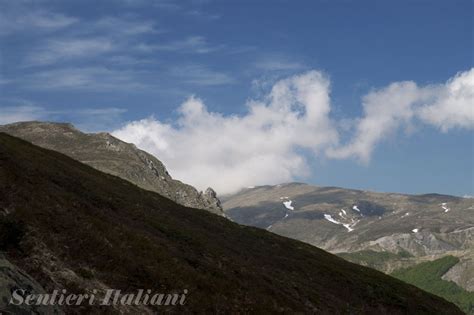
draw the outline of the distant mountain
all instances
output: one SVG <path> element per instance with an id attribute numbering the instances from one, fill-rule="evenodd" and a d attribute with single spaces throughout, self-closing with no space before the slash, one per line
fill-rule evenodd
<path id="1" fill-rule="evenodd" d="M 220 202 L 212 188 L 208 188 L 205 192 L 199 192 L 193 187 L 171 178 L 164 165 L 158 159 L 144 151 L 138 149 L 135 145 L 123 142 L 107 133 L 86 134 L 76 129 L 73 125 L 65 123 L 39 122 L 21 122 L 12 124 L 0 126 L 0 132 L 4 132 L 23 139 L 42 147 L 60 152 L 102 171 L 125 179 L 144 189 L 154 191 L 180 204 L 190 207 L 208 210 L 219 215 L 223 215 Z"/>
<path id="2" fill-rule="evenodd" d="M 121 289 L 123 293 L 135 292 L 139 289 L 149 289 L 156 292 L 189 292 L 184 306 L 163 307 L 160 312 L 179 313 L 275 313 L 366 314 L 462 314 L 456 306 L 442 299 L 372 269 L 353 264 L 310 245 L 255 228 L 242 226 L 203 210 L 184 207 L 154 192 L 141 189 L 127 181 L 101 172 L 55 151 L 47 150 L 0 132 L 0 248 L 10 264 L 39 283 L 47 293 L 56 288 L 82 294 L 96 288 L 101 292 L 108 288 Z M 135 306 L 108 308 L 97 306 L 74 306 L 61 309 L 68 313 L 99 314 L 107 313 L 150 314 L 157 308 Z M 3 311 L 7 300 L 0 298 L 0 310 Z M 8 285 L 0 280 L 0 287 Z M 20 310 L 9 311 L 19 315 Z M 30 292 L 37 290 L 32 286 Z"/>
<path id="3" fill-rule="evenodd" d="M 454 281 L 467 290 L 474 291 L 474 199 L 435 194 L 419 195 L 409 195 L 390 193 L 380 193 L 331 187 L 319 187 L 298 183 L 291 183 L 282 185 L 257 187 L 245 189 L 236 194 L 222 198 L 226 214 L 236 222 L 266 229 L 272 232 L 308 243 L 341 255 L 348 259 L 389 273 L 396 269 L 417 264 L 422 261 L 431 260 L 448 254 L 460 257 L 460 262 L 446 273 L 445 279 Z"/>

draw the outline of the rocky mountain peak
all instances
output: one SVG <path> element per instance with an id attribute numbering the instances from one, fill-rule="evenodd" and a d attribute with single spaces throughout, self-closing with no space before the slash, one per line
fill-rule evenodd
<path id="1" fill-rule="evenodd" d="M 221 204 L 214 190 L 208 189 L 203 193 L 198 191 L 193 187 L 172 178 L 163 163 L 151 154 L 139 149 L 133 144 L 124 142 L 105 132 L 95 133 L 84 133 L 77 129 L 72 124 L 66 123 L 44 122 L 35 121 L 31 122 L 23 122 L 0 126 L 0 131 L 25 140 L 42 147 L 60 152 L 70 157 L 104 172 L 123 178 L 142 188 L 156 192 L 182 205 L 194 208 L 205 209 L 217 214 L 223 215 Z"/>
<path id="2" fill-rule="evenodd" d="M 213 208 L 222 209 L 221 203 L 217 196 L 217 193 L 210 187 L 208 187 L 202 195 L 203 199 L 210 208 Z"/>

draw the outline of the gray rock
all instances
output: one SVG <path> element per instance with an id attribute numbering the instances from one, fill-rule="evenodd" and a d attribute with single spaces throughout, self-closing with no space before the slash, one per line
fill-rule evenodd
<path id="1" fill-rule="evenodd" d="M 0 253 L 0 314 L 12 314 L 19 315 L 26 314 L 24 315 L 35 314 L 64 314 L 57 306 L 15 305 L 9 303 L 12 297 L 12 292 L 19 289 L 25 290 L 29 294 L 43 294 L 47 292 L 34 280 L 27 274 L 12 264 Z"/>
<path id="2" fill-rule="evenodd" d="M 134 145 L 120 140 L 107 133 L 86 134 L 80 131 L 70 124 L 64 123 L 40 122 L 21 122 L 12 124 L 0 126 L 0 131 L 23 139 L 42 147 L 60 152 L 83 163 L 87 164 L 103 172 L 117 176 L 129 181 L 144 189 L 156 192 L 182 205 L 193 208 L 204 209 L 219 215 L 223 215 L 222 208 L 216 194 L 212 189 L 208 189 L 203 193 L 198 191 L 193 187 L 172 178 L 161 161 L 150 154 L 139 149 Z"/>

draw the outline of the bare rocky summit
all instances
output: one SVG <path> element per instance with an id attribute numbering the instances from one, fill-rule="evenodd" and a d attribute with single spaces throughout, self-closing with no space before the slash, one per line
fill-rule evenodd
<path id="1" fill-rule="evenodd" d="M 131 182 L 144 189 L 156 192 L 182 205 L 189 207 L 208 210 L 219 215 L 223 215 L 220 202 L 212 188 L 208 188 L 205 192 L 199 192 L 193 187 L 172 178 L 162 163 L 152 155 L 138 148 L 133 144 L 124 142 L 107 133 L 93 133 L 89 134 L 81 132 L 72 125 L 67 123 L 39 122 L 22 122 L 0 126 L 0 131 L 21 138 L 34 144 L 48 149 L 57 151 L 106 173 L 114 175 Z"/>

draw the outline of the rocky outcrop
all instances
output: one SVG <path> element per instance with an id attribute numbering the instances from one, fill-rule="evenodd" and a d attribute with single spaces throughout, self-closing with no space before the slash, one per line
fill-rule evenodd
<path id="1" fill-rule="evenodd" d="M 60 152 L 83 163 L 87 164 L 99 170 L 125 179 L 144 189 L 154 191 L 182 205 L 194 208 L 205 209 L 219 215 L 223 215 L 220 202 L 213 190 L 209 189 L 204 192 L 199 192 L 193 187 L 172 178 L 161 161 L 145 151 L 140 150 L 134 145 L 120 140 L 107 133 L 86 134 L 80 131 L 70 124 L 45 122 L 23 122 L 0 126 L 0 131 L 21 138 L 39 146 Z"/>
<path id="2" fill-rule="evenodd" d="M 44 306 L 28 305 L 24 304 L 20 305 L 11 304 L 12 294 L 15 290 L 24 290 L 29 294 L 43 294 L 47 292 L 34 280 L 27 274 L 12 264 L 0 253 L 0 314 L 16 314 L 20 315 L 39 314 L 43 314 L 47 315 L 54 314 L 64 314 L 57 306 Z"/>
<path id="3" fill-rule="evenodd" d="M 414 256 L 418 256 L 442 254 L 444 252 L 456 250 L 457 248 L 451 244 L 444 241 L 431 232 L 421 232 L 419 233 L 412 233 L 396 234 L 385 236 L 374 241 L 371 241 L 360 247 L 366 247 L 363 249 L 379 249 L 383 251 L 387 251 L 396 253 L 402 250 L 409 253 Z"/>
<path id="4" fill-rule="evenodd" d="M 207 208 L 214 209 L 222 209 L 222 207 L 220 201 L 217 196 L 217 193 L 210 187 L 206 189 L 206 190 L 202 195 L 202 199 Z"/>
<path id="5" fill-rule="evenodd" d="M 468 291 L 474 292 L 474 251 L 469 251 L 465 255 L 460 256 L 460 262 L 454 266 L 443 275 L 442 279 L 452 281 L 456 283 Z"/>

